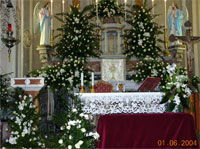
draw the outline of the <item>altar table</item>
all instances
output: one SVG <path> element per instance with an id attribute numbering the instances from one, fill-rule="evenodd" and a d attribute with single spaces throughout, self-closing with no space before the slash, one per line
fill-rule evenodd
<path id="1" fill-rule="evenodd" d="M 161 113 L 165 112 L 165 105 L 163 104 L 158 104 L 162 101 L 163 93 L 159 92 L 129 92 L 127 93 L 83 93 L 77 94 L 80 98 L 84 104 L 84 105 L 83 109 L 84 113 L 93 114 L 103 114 L 122 113 Z"/>
<path id="2" fill-rule="evenodd" d="M 148 148 L 200 148 L 196 132 L 193 118 L 190 114 L 180 113 L 164 113 L 162 114 L 158 113 L 156 114 L 120 114 L 104 115 L 99 118 L 97 130 L 100 136 L 100 141 L 97 145 L 97 148 L 101 149 L 106 148 Z"/>

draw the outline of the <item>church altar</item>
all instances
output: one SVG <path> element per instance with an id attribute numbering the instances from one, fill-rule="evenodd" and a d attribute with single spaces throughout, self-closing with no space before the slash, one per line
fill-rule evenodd
<path id="1" fill-rule="evenodd" d="M 123 113 L 161 113 L 165 112 L 165 108 L 164 104 L 158 104 L 162 101 L 163 93 L 159 92 L 127 92 L 125 93 L 79 93 L 75 94 L 78 95 L 83 102 L 84 104 L 83 110 L 85 113 L 92 114 L 104 114 Z"/>

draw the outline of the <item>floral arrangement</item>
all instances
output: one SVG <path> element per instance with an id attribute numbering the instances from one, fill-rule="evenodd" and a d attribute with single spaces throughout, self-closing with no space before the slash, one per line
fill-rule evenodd
<path id="1" fill-rule="evenodd" d="M 187 75 L 187 71 L 184 69 L 176 66 L 176 64 L 171 64 L 173 65 L 168 65 L 166 68 L 166 85 L 162 87 L 161 91 L 165 93 L 165 95 L 161 103 L 168 103 L 167 111 L 174 111 L 172 110 L 179 108 L 177 107 L 180 103 L 182 106 L 182 108 L 186 108 L 189 109 L 189 98 L 191 94 L 191 90 L 188 84 L 190 80 L 189 79 Z"/>
<path id="2" fill-rule="evenodd" d="M 63 24 L 64 25 L 56 30 L 59 32 L 58 36 L 58 41 L 55 46 L 56 54 L 57 57 L 61 59 L 61 61 L 68 60 L 72 62 L 79 61 L 79 63 L 78 64 L 82 66 L 86 64 L 86 59 L 89 57 L 98 57 L 100 53 L 99 46 L 99 38 L 95 28 L 96 26 L 89 21 L 93 16 L 88 13 L 88 11 L 92 9 L 90 6 L 85 7 L 81 12 L 77 7 L 75 7 L 71 6 L 71 10 L 70 13 L 60 14 L 59 14 L 55 17 L 62 22 Z M 60 15 L 66 19 L 63 22 L 63 18 L 59 18 Z"/>
<path id="3" fill-rule="evenodd" d="M 133 74 L 131 78 L 135 81 L 137 82 L 141 82 L 145 80 L 148 77 L 162 78 L 160 79 L 163 80 L 165 75 L 166 70 L 165 67 L 166 64 L 163 62 L 156 59 L 150 58 L 142 60 L 137 63 L 136 64 L 136 70 L 137 70 L 135 74 Z"/>
<path id="4" fill-rule="evenodd" d="M 62 89 L 63 89 L 67 92 L 69 92 L 73 91 L 73 88 L 78 88 L 80 85 L 81 80 L 80 79 L 81 72 L 85 73 L 84 74 L 84 79 L 85 85 L 89 84 L 90 75 L 88 74 L 89 70 L 82 65 L 79 64 L 82 62 L 82 58 L 79 58 L 76 60 L 71 59 L 71 61 L 64 61 L 61 65 L 61 63 L 56 64 L 58 65 L 51 66 L 47 66 L 35 71 L 31 72 L 28 76 L 36 77 L 40 76 L 45 78 L 45 83 L 49 89 L 50 88 L 52 91 L 56 91 Z"/>
<path id="5" fill-rule="evenodd" d="M 10 100 L 12 100 L 11 96 L 12 91 L 9 85 L 10 84 L 9 81 L 10 81 L 9 74 L 0 74 L 0 118 L 1 120 L 5 120 L 9 119 L 9 116 L 10 118 L 12 112 L 11 110 L 13 107 L 13 102 Z"/>
<path id="6" fill-rule="evenodd" d="M 36 106 L 34 105 L 34 101 L 31 96 L 28 96 L 24 94 L 21 90 L 17 89 L 16 93 L 15 102 L 15 108 L 13 111 L 13 115 L 9 121 L 9 125 L 11 130 L 10 133 L 9 139 L 6 140 L 6 142 L 5 147 L 12 148 L 44 148 L 45 146 L 45 144 L 40 140 L 42 140 L 39 133 L 38 126 L 39 120 L 40 118 L 36 111 Z"/>
<path id="7" fill-rule="evenodd" d="M 119 6 L 118 5 L 116 1 L 117 0 L 100 0 L 100 2 L 98 4 L 98 15 L 103 18 L 108 18 L 114 16 L 118 16 L 122 15 L 122 13 Z"/>
<path id="8" fill-rule="evenodd" d="M 161 31 L 162 27 L 157 24 L 158 23 L 153 22 L 153 17 L 151 14 L 151 9 L 146 8 L 146 7 L 145 3 L 144 6 L 134 5 L 132 6 L 132 10 L 129 12 L 131 17 L 127 21 L 128 24 L 130 24 L 131 28 L 127 30 L 125 36 L 124 34 L 125 48 L 124 54 L 128 57 L 126 58 L 130 58 L 134 56 L 139 59 L 143 59 L 148 55 L 149 57 L 156 58 L 160 56 L 160 52 L 162 51 L 160 47 L 157 43 L 162 41 L 158 39 L 158 35 L 163 33 Z"/>
<path id="9" fill-rule="evenodd" d="M 95 145 L 98 140 L 99 136 L 97 132 L 93 132 L 93 126 L 92 126 L 88 115 L 83 113 L 83 104 L 79 98 L 78 96 L 71 95 L 67 95 L 71 98 L 66 101 L 67 100 L 62 100 L 62 105 L 66 105 L 61 109 L 61 113 L 55 116 L 55 121 L 57 125 L 60 129 L 59 138 L 58 136 L 57 143 L 59 144 L 58 148 L 66 148 L 70 149 L 79 148 L 95 148 Z M 63 98 L 63 93 L 62 96 Z"/>

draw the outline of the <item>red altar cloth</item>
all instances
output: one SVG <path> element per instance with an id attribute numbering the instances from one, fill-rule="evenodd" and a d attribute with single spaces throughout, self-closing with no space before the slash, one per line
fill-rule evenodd
<path id="1" fill-rule="evenodd" d="M 193 118 L 190 114 L 180 113 L 164 113 L 160 114 L 122 114 L 104 115 L 99 118 L 97 130 L 100 136 L 100 141 L 97 145 L 97 148 L 102 148 L 100 149 L 107 148 L 198 148 L 200 147 L 196 132 Z"/>

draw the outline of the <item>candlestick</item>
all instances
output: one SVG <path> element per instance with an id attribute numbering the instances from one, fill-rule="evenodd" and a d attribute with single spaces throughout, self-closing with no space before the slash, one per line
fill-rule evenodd
<path id="1" fill-rule="evenodd" d="M 152 0 L 152 13 L 154 16 L 154 0 Z"/>
<path id="2" fill-rule="evenodd" d="M 127 15 L 126 17 L 127 14 L 126 13 L 126 6 L 127 0 L 125 0 L 125 22 L 126 20 Z"/>
<path id="3" fill-rule="evenodd" d="M 166 5 L 166 1 L 168 0 L 164 0 L 165 8 L 165 28 L 167 28 L 167 15 L 166 8 L 167 10 Z"/>

